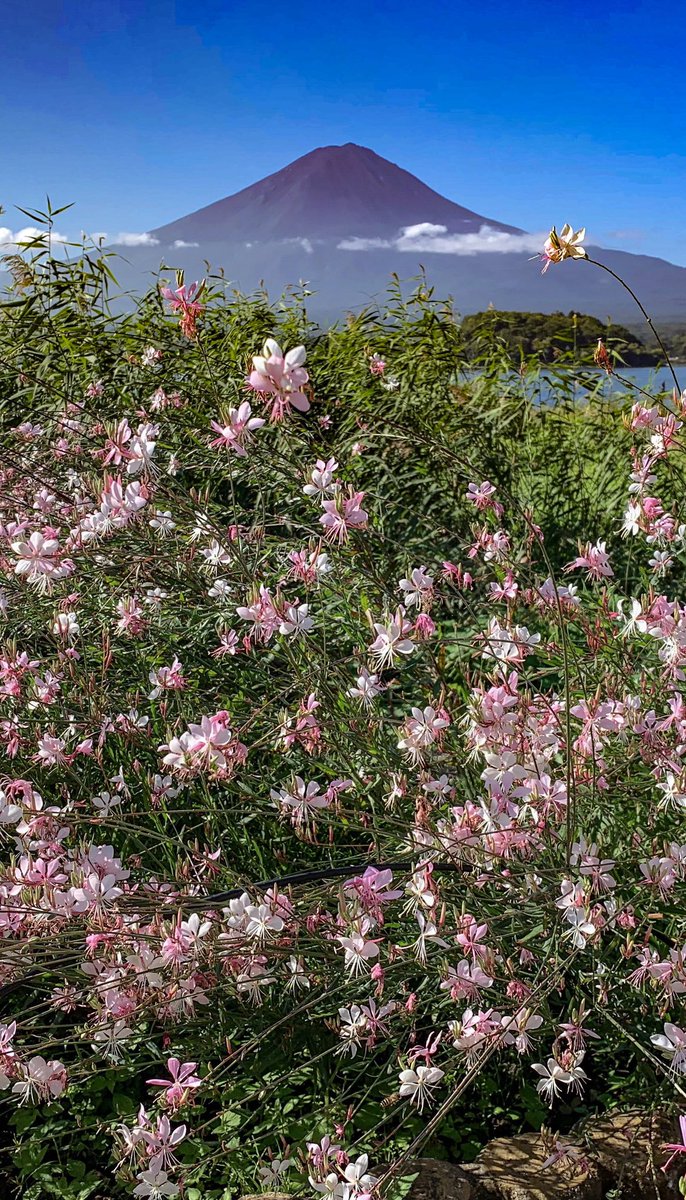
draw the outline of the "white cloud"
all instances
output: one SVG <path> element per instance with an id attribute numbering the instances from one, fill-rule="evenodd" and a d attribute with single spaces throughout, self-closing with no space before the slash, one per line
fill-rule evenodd
<path id="1" fill-rule="evenodd" d="M 181 239 L 173 241 L 173 248 L 187 248 L 196 247 L 200 246 L 198 242 L 188 242 Z"/>
<path id="2" fill-rule="evenodd" d="M 159 244 L 159 240 L 148 233 L 125 232 L 121 232 L 111 239 L 111 244 L 134 247 L 141 246 L 155 246 Z"/>
<path id="3" fill-rule="evenodd" d="M 337 249 L 352 251 L 362 251 L 374 249 L 390 248 L 394 246 L 395 242 L 379 238 L 371 238 L 351 237 L 344 240 L 337 244 Z"/>
<path id="4" fill-rule="evenodd" d="M 313 247 L 310 239 L 302 237 L 296 237 L 284 239 L 285 244 L 295 244 L 300 246 L 306 253 L 311 254 L 313 253 Z"/>
<path id="5" fill-rule="evenodd" d="M 22 248 L 39 239 L 43 240 L 47 239 L 47 232 L 46 228 L 26 227 L 15 232 L 5 227 L 0 227 L 0 247 L 5 249 L 12 248 Z M 50 236 L 53 244 L 67 242 L 67 237 L 53 229 Z"/>
<path id="6" fill-rule="evenodd" d="M 392 239 L 348 237 L 338 244 L 338 249 L 356 251 L 390 248 L 405 252 L 423 252 L 467 256 L 483 253 L 501 253 L 534 252 L 541 250 L 546 234 L 512 234 L 484 225 L 476 232 L 457 234 L 448 234 L 447 227 L 425 222 L 403 228 L 398 237 Z"/>
<path id="7" fill-rule="evenodd" d="M 447 226 L 439 224 L 433 224 L 429 222 L 423 222 L 418 224 L 412 225 L 404 228 L 403 235 L 406 238 L 412 238 L 425 235 L 429 236 L 438 235 L 442 235 L 447 233 Z"/>

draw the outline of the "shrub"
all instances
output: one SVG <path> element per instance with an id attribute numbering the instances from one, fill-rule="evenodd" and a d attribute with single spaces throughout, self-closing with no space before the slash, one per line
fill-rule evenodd
<path id="1" fill-rule="evenodd" d="M 39 250 L 0 325 L 2 440 L 2 845 L 0 1087 L 15 1158 L 7 1178 L 26 1197 L 148 1196 L 229 1197 L 243 1190 L 302 1190 L 348 1200 L 385 1188 L 421 1146 L 468 1157 L 491 1130 L 555 1120 L 554 1158 L 574 1153 L 563 1136 L 580 1112 L 603 1102 L 670 1097 L 686 1069 L 682 916 L 686 613 L 676 596 L 683 542 L 680 432 L 685 402 L 569 405 L 538 409 L 497 353 L 477 380 L 464 377 L 453 315 L 425 290 L 325 335 L 309 326 L 301 296 L 281 309 L 184 285 L 143 298 L 135 313 L 112 319 L 102 301 L 103 263 L 56 264 Z"/>

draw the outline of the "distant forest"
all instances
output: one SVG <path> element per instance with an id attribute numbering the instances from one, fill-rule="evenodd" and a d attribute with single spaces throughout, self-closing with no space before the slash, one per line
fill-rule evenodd
<path id="1" fill-rule="evenodd" d="M 544 362 L 553 362 L 562 357 L 583 363 L 590 363 L 600 337 L 612 355 L 618 356 L 617 362 L 630 366 L 659 366 L 665 359 L 649 332 L 602 321 L 590 315 L 557 312 L 551 314 L 505 311 L 492 309 L 464 317 L 461 327 L 468 356 L 475 358 L 498 341 L 516 361 L 534 355 Z M 676 358 L 686 358 L 686 329 L 682 326 L 669 326 L 659 330 L 668 350 Z"/>

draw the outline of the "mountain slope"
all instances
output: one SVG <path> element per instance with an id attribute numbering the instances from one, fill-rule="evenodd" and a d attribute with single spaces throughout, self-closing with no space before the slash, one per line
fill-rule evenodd
<path id="1" fill-rule="evenodd" d="M 449 233 L 477 232 L 484 224 L 503 232 L 520 232 L 511 226 L 492 221 L 441 196 L 416 177 L 367 148 L 350 143 L 316 149 L 273 174 L 230 196 L 150 232 L 162 242 L 264 241 L 301 237 L 311 240 L 350 237 L 393 237 L 404 227 L 423 222 L 445 225 Z"/>
<path id="2" fill-rule="evenodd" d="M 605 273 L 584 262 L 565 262 L 541 275 L 541 264 L 528 253 L 481 253 L 470 256 L 403 252 L 387 248 L 352 253 L 320 242 L 307 251 L 300 242 L 283 240 L 260 244 L 206 243 L 199 248 L 143 247 L 122 251 L 122 257 L 110 263 L 122 287 L 139 292 L 153 285 L 159 274 L 171 282 L 175 268 L 184 268 L 188 280 L 206 277 L 208 261 L 213 275 L 221 269 L 228 284 L 250 294 L 262 282 L 274 299 L 289 285 L 305 279 L 313 293 L 307 305 L 312 318 L 324 325 L 340 320 L 347 311 L 355 311 L 369 304 L 384 305 L 384 294 L 393 273 L 405 282 L 404 291 L 409 292 L 422 265 L 437 297 L 453 299 L 456 310 L 463 315 L 493 307 L 504 310 L 538 312 L 579 312 L 638 327 L 640 315 L 630 296 Z M 686 269 L 659 259 L 617 251 L 596 249 L 593 254 L 628 282 L 655 320 L 686 324 Z"/>
<path id="3" fill-rule="evenodd" d="M 438 194 L 413 175 L 366 148 L 351 144 L 318 148 L 244 190 L 152 231 L 156 244 L 121 249 L 112 264 L 122 288 L 138 293 L 153 285 L 161 273 L 169 281 L 178 267 L 192 280 L 219 273 L 234 286 L 249 294 L 263 281 L 272 297 L 278 297 L 287 285 L 306 279 L 313 293 L 307 307 L 314 319 L 325 325 L 369 303 L 381 305 L 392 273 L 409 282 L 423 268 L 438 297 L 451 297 L 458 312 L 466 314 L 493 306 L 498 309 L 535 312 L 576 311 L 622 323 L 637 323 L 635 304 L 617 283 L 585 262 L 569 262 L 551 268 L 544 277 L 532 256 L 543 239 L 526 235 L 514 227 L 482 216 Z M 597 250 L 594 255 L 628 281 L 654 318 L 686 324 L 686 269 L 656 258 L 619 251 Z M 426 227 L 400 239 L 400 231 L 412 226 Z M 488 236 L 478 234 L 488 225 Z"/>

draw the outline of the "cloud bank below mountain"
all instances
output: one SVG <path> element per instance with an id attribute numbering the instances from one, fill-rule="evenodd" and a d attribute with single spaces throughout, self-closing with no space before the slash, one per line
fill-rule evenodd
<path id="1" fill-rule="evenodd" d="M 367 251 L 381 249 L 391 249 L 403 252 L 424 252 L 451 255 L 471 256 L 481 253 L 505 253 L 540 252 L 547 234 L 509 233 L 484 224 L 477 232 L 449 233 L 446 226 L 429 222 L 422 222 L 403 228 L 398 236 L 392 239 L 355 237 L 346 238 L 337 243 L 337 249 L 348 251 Z"/>

